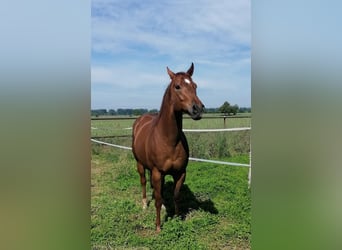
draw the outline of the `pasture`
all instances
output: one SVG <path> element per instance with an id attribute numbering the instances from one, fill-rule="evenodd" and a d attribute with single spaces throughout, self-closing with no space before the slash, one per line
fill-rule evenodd
<path id="1" fill-rule="evenodd" d="M 141 204 L 141 188 L 138 174 L 136 170 L 136 163 L 131 151 L 119 149 L 92 143 L 91 180 L 91 239 L 92 249 L 250 249 L 251 231 L 251 216 L 250 212 L 251 202 L 250 192 L 247 182 L 248 168 L 202 163 L 190 161 L 187 170 L 187 178 L 181 190 L 180 217 L 173 217 L 172 180 L 171 176 L 166 176 L 164 194 L 166 210 L 162 210 L 162 230 L 160 234 L 155 233 L 155 213 L 154 200 L 151 201 L 152 191 L 147 184 L 147 196 L 150 203 L 147 209 L 143 210 Z M 186 133 L 189 144 L 191 156 L 208 159 L 216 159 L 242 163 L 249 163 L 249 149 L 250 131 L 241 131 L 237 132 Z M 95 120 L 91 122 L 92 136 L 117 136 L 112 138 L 104 138 L 99 140 L 126 146 L 131 146 L 131 127 L 134 120 Z M 199 121 L 183 119 L 183 128 L 223 128 L 223 119 L 203 119 Z M 235 118 L 226 120 L 226 127 L 250 127 L 250 118 Z"/>

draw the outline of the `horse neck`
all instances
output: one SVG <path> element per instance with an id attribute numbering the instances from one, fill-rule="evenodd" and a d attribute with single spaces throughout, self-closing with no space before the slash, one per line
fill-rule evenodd
<path id="1" fill-rule="evenodd" d="M 180 111 L 176 111 L 174 110 L 174 106 L 171 102 L 171 96 L 169 92 L 169 88 L 168 87 L 164 96 L 159 114 L 157 124 L 158 129 L 165 139 L 166 139 L 171 143 L 175 143 L 179 141 L 180 139 L 180 135 L 182 131 L 182 112 Z"/>

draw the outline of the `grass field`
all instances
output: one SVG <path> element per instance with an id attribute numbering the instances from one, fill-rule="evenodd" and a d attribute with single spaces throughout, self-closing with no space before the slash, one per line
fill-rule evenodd
<path id="1" fill-rule="evenodd" d="M 150 203 L 147 209 L 143 210 L 141 204 L 141 186 L 132 152 L 92 143 L 91 208 L 91 240 L 93 249 L 250 249 L 251 231 L 251 216 L 250 212 L 251 200 L 247 182 L 248 168 L 217 165 L 205 163 L 189 162 L 187 170 L 187 178 L 181 190 L 181 217 L 173 217 L 174 209 L 171 192 L 172 186 L 171 176 L 166 176 L 164 195 L 166 209 L 162 211 L 162 230 L 160 234 L 155 234 L 155 213 L 154 200 L 151 201 L 152 191 L 147 184 L 148 196 Z M 195 134 L 187 134 L 191 153 L 202 158 L 210 157 L 234 162 L 249 163 L 249 131 L 235 133 Z M 131 134 L 131 130 L 122 130 L 132 125 L 133 119 L 122 121 L 92 121 L 92 127 L 98 128 L 92 130 L 92 134 L 113 135 L 113 131 L 118 135 Z M 196 123 L 190 120 L 184 120 L 184 128 L 223 128 L 223 120 L 203 120 Z M 250 120 L 242 118 L 226 122 L 228 127 L 237 127 L 250 126 Z M 109 138 L 105 140 L 119 144 L 130 146 L 130 136 L 120 138 Z M 237 142 L 238 146 L 230 145 Z"/>

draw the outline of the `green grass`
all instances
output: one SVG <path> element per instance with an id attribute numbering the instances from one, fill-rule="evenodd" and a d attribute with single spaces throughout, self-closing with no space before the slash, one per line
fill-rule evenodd
<path id="1" fill-rule="evenodd" d="M 194 162 L 190 161 L 187 168 L 187 178 L 181 190 L 181 199 L 180 203 L 181 217 L 173 217 L 174 209 L 172 194 L 172 177 L 167 175 L 165 181 L 164 196 L 166 210 L 162 210 L 162 230 L 160 234 L 155 234 L 155 213 L 154 200 L 151 200 L 152 191 L 147 184 L 148 198 L 150 203 L 147 209 L 143 211 L 141 201 L 142 196 L 139 176 L 136 170 L 136 163 L 130 151 L 99 145 L 92 142 L 91 209 L 91 237 L 92 249 L 250 249 L 251 231 L 251 216 L 250 212 L 251 196 L 247 182 L 248 168 L 228 166 Z M 239 132 L 199 133 L 186 133 L 192 157 L 223 160 L 242 163 L 249 163 L 249 149 L 250 131 Z M 92 136 L 124 135 L 128 137 L 121 137 L 101 139 L 108 142 L 131 147 L 131 130 L 124 129 L 132 126 L 134 120 L 115 121 L 92 121 L 91 126 L 98 129 L 92 129 Z M 223 128 L 223 119 L 217 119 L 204 119 L 195 122 L 190 119 L 183 119 L 183 128 Z M 250 126 L 250 118 L 227 119 L 226 127 L 241 127 Z"/>
<path id="2" fill-rule="evenodd" d="M 92 147 L 91 208 L 91 240 L 93 249 L 211 249 L 249 249 L 251 236 L 250 221 L 250 191 L 247 186 L 248 168 L 223 166 L 203 163 L 189 162 L 187 170 L 187 179 L 181 191 L 180 209 L 182 214 L 182 218 L 173 218 L 173 204 L 171 192 L 172 183 L 170 175 L 166 177 L 164 195 L 166 210 L 162 210 L 162 230 L 159 235 L 155 233 L 155 211 L 154 202 L 150 200 L 152 192 L 147 184 L 148 197 L 151 202 L 146 210 L 141 209 L 141 188 L 135 162 L 131 152 L 100 145 L 93 143 Z M 248 163 L 248 154 L 228 159 L 232 161 Z"/>
<path id="3" fill-rule="evenodd" d="M 91 127 L 92 127 L 91 131 L 91 135 L 94 136 L 101 136 L 122 135 L 131 135 L 132 131 L 132 130 L 125 128 L 131 128 L 134 122 L 134 120 L 119 120 L 121 121 L 113 120 L 92 120 L 91 123 Z"/>

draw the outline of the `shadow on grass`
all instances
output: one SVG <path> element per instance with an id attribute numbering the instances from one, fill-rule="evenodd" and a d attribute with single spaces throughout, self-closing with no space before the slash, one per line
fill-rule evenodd
<path id="1" fill-rule="evenodd" d="M 179 203 L 180 217 L 185 220 L 186 215 L 190 212 L 194 210 L 202 210 L 208 212 L 212 214 L 219 214 L 208 194 L 202 193 L 198 193 L 195 195 L 189 188 L 187 184 L 183 184 L 180 191 L 180 201 Z M 163 193 L 164 205 L 166 209 L 166 213 L 165 222 L 169 218 L 174 216 L 175 214 L 173 195 L 173 183 L 174 182 L 170 181 L 165 183 Z"/>

